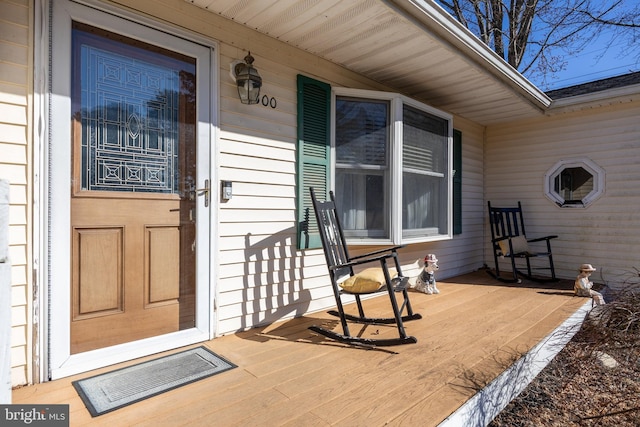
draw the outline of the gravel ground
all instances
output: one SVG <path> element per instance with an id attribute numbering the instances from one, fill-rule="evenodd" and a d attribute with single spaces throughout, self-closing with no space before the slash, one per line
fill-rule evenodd
<path id="1" fill-rule="evenodd" d="M 623 293 L 617 295 L 606 305 L 594 308 L 580 330 L 569 343 L 518 397 L 513 401 L 495 418 L 489 427 L 588 426 L 636 427 L 640 425 L 640 289 L 634 286 Z"/>

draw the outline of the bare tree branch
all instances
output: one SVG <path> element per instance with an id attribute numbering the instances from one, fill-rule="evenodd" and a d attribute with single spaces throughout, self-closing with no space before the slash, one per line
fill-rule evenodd
<path id="1" fill-rule="evenodd" d="M 620 47 L 625 40 L 628 45 L 627 58 L 630 52 L 640 59 L 640 4 L 630 6 L 622 0 L 609 1 L 603 0 L 439 0 L 440 4 L 460 22 L 506 61 L 525 75 L 552 75 L 566 67 L 567 59 L 578 54 L 605 30 L 611 30 L 611 41 L 606 45 Z"/>

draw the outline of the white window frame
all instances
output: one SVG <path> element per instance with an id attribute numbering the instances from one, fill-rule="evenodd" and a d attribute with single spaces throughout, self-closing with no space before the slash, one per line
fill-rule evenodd
<path id="1" fill-rule="evenodd" d="M 390 244 L 404 244 L 448 240 L 453 238 L 453 222 L 452 218 L 453 206 L 453 116 L 450 114 L 408 97 L 397 93 L 357 89 L 333 87 L 332 90 L 331 105 L 331 186 L 335 191 L 336 155 L 336 103 L 337 97 L 348 97 L 388 101 L 390 106 L 390 142 L 391 146 L 389 153 L 390 182 L 388 192 L 390 206 L 386 206 L 389 224 L 389 238 L 347 238 L 348 243 L 355 245 Z M 443 119 L 448 122 L 447 151 L 447 170 L 445 178 L 447 182 L 446 207 L 446 232 L 414 237 L 403 237 L 402 222 L 402 176 L 403 172 L 402 163 L 403 135 L 403 108 L 405 104 Z"/>
<path id="2" fill-rule="evenodd" d="M 600 197 L 604 193 L 605 183 L 605 173 L 603 169 L 590 159 L 586 158 L 559 160 L 555 165 L 548 170 L 544 178 L 544 186 L 545 196 L 561 208 L 586 208 Z M 563 196 L 555 191 L 554 181 L 564 170 L 570 168 L 582 168 L 588 172 L 593 176 L 593 189 L 586 196 L 581 199 L 582 203 L 567 203 Z"/>

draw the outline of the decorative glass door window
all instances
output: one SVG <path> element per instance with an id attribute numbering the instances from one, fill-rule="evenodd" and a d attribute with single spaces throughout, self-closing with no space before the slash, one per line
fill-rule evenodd
<path id="1" fill-rule="evenodd" d="M 191 91 L 195 88 L 195 60 L 157 47 L 150 48 L 139 42 L 129 40 L 123 43 L 105 37 L 106 33 L 79 23 L 74 23 L 74 53 L 78 57 L 80 78 L 73 83 L 80 86 L 80 103 L 73 113 L 79 115 L 82 127 L 81 164 L 81 176 L 80 191 L 105 191 L 146 192 L 175 194 L 179 192 L 178 142 L 179 138 L 179 98 L 186 90 Z"/>

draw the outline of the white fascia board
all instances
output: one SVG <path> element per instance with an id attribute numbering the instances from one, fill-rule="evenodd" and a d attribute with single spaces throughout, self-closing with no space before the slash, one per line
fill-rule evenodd
<path id="1" fill-rule="evenodd" d="M 576 109 L 587 108 L 598 105 L 627 102 L 640 99 L 640 84 L 621 87 L 605 90 L 553 100 L 548 112 L 549 114 L 575 110 Z"/>

